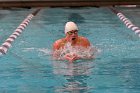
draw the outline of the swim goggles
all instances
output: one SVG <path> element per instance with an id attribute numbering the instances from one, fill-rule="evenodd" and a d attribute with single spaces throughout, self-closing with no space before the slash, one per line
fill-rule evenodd
<path id="1" fill-rule="evenodd" d="M 69 35 L 72 35 L 73 33 L 76 34 L 78 33 L 78 30 L 74 30 L 67 32 Z"/>

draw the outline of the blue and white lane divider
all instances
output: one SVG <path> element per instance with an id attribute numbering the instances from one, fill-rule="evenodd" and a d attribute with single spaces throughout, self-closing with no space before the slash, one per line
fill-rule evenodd
<path id="1" fill-rule="evenodd" d="M 15 33 L 12 33 L 9 37 L 0 47 L 0 55 L 6 54 L 8 50 L 11 46 L 12 42 L 14 42 L 14 41 L 23 31 L 29 23 L 34 16 L 39 12 L 41 8 L 38 9 L 32 13 L 27 16 L 24 20 L 17 28 L 14 32 Z"/>
<path id="2" fill-rule="evenodd" d="M 116 10 L 117 9 L 111 8 L 110 9 L 115 13 L 115 15 L 116 13 L 119 18 L 126 26 L 128 28 L 135 32 L 135 34 L 137 34 L 140 38 L 140 28 L 136 26 L 127 18 L 121 13 Z"/>

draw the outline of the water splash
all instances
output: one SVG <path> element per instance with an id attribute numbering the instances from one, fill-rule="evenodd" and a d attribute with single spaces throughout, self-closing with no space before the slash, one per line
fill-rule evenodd
<path id="1" fill-rule="evenodd" d="M 64 47 L 59 50 L 54 51 L 57 53 L 55 54 L 60 54 L 56 56 L 58 57 L 53 58 L 57 60 L 66 59 L 64 58 L 66 54 L 70 54 L 71 55 L 75 54 L 79 57 L 83 59 L 89 59 L 94 58 L 102 51 L 98 49 L 94 46 L 93 45 L 87 48 L 82 47 L 78 46 L 73 46 L 75 47 L 71 46 L 71 43 L 67 43 Z M 45 56 L 49 56 L 53 54 L 53 51 L 51 49 L 45 48 L 36 48 L 33 47 L 29 48 L 24 48 L 23 51 L 26 52 L 36 51 L 40 54 L 39 55 L 43 56 L 44 55 Z"/>
<path id="2" fill-rule="evenodd" d="M 52 54 L 52 50 L 47 48 L 39 48 L 38 51 L 41 52 L 42 52 L 46 55 L 51 55 Z"/>
<path id="3" fill-rule="evenodd" d="M 45 55 L 51 55 L 52 54 L 52 50 L 47 48 L 36 48 L 33 47 L 29 48 L 24 48 L 23 51 L 26 52 L 35 51 L 43 53 Z"/>
<path id="4" fill-rule="evenodd" d="M 71 46 L 71 43 L 67 43 L 64 47 L 64 48 L 57 51 L 55 52 L 57 52 L 61 55 L 58 56 L 58 59 L 63 59 L 66 54 L 70 54 L 71 55 L 75 54 L 79 57 L 85 59 L 94 58 L 98 53 L 98 49 L 93 46 L 87 48 L 79 46 L 73 46 L 75 47 Z"/>

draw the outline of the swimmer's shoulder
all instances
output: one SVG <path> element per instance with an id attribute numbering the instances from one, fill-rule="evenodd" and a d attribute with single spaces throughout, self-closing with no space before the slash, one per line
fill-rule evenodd
<path id="1" fill-rule="evenodd" d="M 54 42 L 53 47 L 55 49 L 59 49 L 65 41 L 63 37 L 62 39 L 59 39 Z"/>
<path id="2" fill-rule="evenodd" d="M 56 40 L 54 44 L 57 44 L 58 45 L 65 42 L 64 38 L 62 38 L 57 40 Z"/>
<path id="3" fill-rule="evenodd" d="M 84 42 L 84 46 L 88 47 L 89 45 L 90 47 L 90 42 L 86 37 L 80 36 L 79 37 L 80 41 Z"/>
<path id="4" fill-rule="evenodd" d="M 88 41 L 89 43 L 89 41 L 86 37 L 80 36 L 79 35 L 79 39 L 83 41 Z"/>

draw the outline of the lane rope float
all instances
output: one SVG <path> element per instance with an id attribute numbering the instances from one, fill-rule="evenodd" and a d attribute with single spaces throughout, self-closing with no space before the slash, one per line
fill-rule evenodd
<path id="1" fill-rule="evenodd" d="M 138 35 L 140 38 L 140 28 L 136 26 L 126 17 L 124 17 L 126 16 L 112 7 L 109 8 L 119 17 L 119 18 L 126 26 L 128 28 L 132 30 L 133 32 L 134 30 L 134 33 Z"/>
<path id="2" fill-rule="evenodd" d="M 9 39 L 6 39 L 4 43 L 0 46 L 0 55 L 6 54 L 8 50 L 11 46 L 12 42 L 14 42 L 14 41 L 23 31 L 29 23 L 34 16 L 42 9 L 40 8 L 37 9 L 32 13 L 27 16 L 22 22 L 15 30 L 8 38 Z"/>

